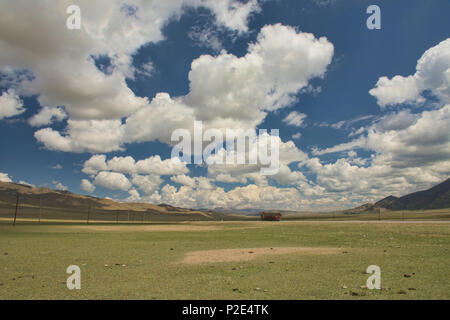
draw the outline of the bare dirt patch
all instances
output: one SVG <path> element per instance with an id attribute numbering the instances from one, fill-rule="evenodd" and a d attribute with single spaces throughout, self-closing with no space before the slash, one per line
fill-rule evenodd
<path id="1" fill-rule="evenodd" d="M 226 262 L 249 261 L 261 256 L 270 255 L 298 254 L 311 255 L 318 255 L 337 254 L 343 251 L 339 248 L 307 247 L 274 247 L 272 248 L 248 248 L 230 249 L 212 250 L 194 251 L 187 253 L 181 263 L 188 264 L 215 263 Z"/>

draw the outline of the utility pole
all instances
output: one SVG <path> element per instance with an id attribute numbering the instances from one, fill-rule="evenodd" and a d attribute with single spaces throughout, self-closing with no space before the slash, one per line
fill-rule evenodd
<path id="1" fill-rule="evenodd" d="M 16 222 L 17 215 L 18 211 L 19 201 L 19 192 L 17 192 L 17 197 L 16 202 L 15 213 L 14 217 L 13 226 L 15 226 Z"/>

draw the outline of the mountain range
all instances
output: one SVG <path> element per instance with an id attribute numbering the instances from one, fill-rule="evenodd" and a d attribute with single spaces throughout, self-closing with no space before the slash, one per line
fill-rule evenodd
<path id="1" fill-rule="evenodd" d="M 408 194 L 401 197 L 396 197 L 391 195 L 373 204 L 365 204 L 353 209 L 347 210 L 347 212 L 356 213 L 367 211 L 373 211 L 380 208 L 391 210 L 422 210 L 437 209 L 450 208 L 450 177 L 448 179 L 437 185 L 429 189 Z"/>

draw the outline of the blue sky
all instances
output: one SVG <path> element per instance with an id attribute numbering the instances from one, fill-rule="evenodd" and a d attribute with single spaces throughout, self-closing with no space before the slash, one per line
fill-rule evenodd
<path id="1" fill-rule="evenodd" d="M 162 202 L 185 207 L 270 208 L 300 210 L 329 210 L 347 208 L 393 194 L 400 195 L 436 184 L 450 175 L 449 101 L 450 69 L 448 1 L 342 1 L 305 0 L 301 1 L 214 1 L 178 0 L 164 6 L 151 1 L 102 1 L 94 4 L 84 1 L 60 1 L 57 7 L 50 1 L 42 1 L 39 10 L 27 1 L 5 1 L 1 3 L 0 28 L 0 179 L 69 190 L 74 192 L 126 201 Z M 203 120 L 207 128 L 280 129 L 282 167 L 276 176 L 260 176 L 259 168 L 171 164 L 170 134 L 177 128 L 190 128 L 195 120 Z M 72 3 L 81 8 L 81 30 L 68 30 L 65 25 L 68 14 L 64 11 Z M 368 30 L 366 7 L 374 4 L 381 8 L 381 30 Z M 271 101 L 271 91 L 278 99 Z"/>

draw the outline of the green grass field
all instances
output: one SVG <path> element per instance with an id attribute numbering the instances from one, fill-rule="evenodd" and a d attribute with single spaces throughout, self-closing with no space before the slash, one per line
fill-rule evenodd
<path id="1" fill-rule="evenodd" d="M 213 222 L 157 223 L 144 225 L 28 224 L 22 222 L 15 226 L 0 223 L 0 299 L 450 299 L 450 223 L 416 222 L 397 223 L 393 222 L 269 222 L 251 221 L 246 222 Z M 277 255 L 248 253 L 254 259 L 248 260 L 208 263 L 183 263 L 183 259 L 193 251 L 245 248 L 275 248 L 280 247 L 310 247 L 312 251 Z M 377 265 L 381 267 L 382 290 L 370 290 L 363 288 L 369 275 L 364 272 L 369 265 Z M 77 264 L 81 269 L 81 290 L 68 290 L 66 286 L 66 267 Z M 337 248 L 334 253 L 318 254 L 327 248 Z M 226 253 L 217 252 L 216 259 L 226 258 Z"/>

